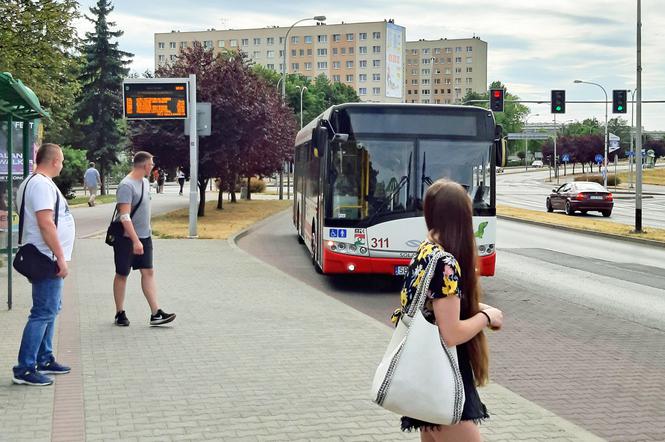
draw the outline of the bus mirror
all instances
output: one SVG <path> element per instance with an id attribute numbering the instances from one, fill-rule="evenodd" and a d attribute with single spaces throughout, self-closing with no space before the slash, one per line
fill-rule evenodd
<path id="1" fill-rule="evenodd" d="M 501 125 L 495 125 L 495 159 L 497 167 L 505 167 L 506 155 L 506 140 L 503 136 L 503 130 Z"/>
<path id="2" fill-rule="evenodd" d="M 332 141 L 337 142 L 347 142 L 349 137 L 349 134 L 341 133 L 335 133 L 333 137 Z"/>
<path id="3" fill-rule="evenodd" d="M 328 138 L 328 129 L 322 126 L 318 126 L 314 131 L 313 144 L 313 150 L 319 154 L 324 151 Z"/>

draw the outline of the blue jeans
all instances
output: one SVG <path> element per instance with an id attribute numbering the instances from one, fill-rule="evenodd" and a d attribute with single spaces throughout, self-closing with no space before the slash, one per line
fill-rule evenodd
<path id="1" fill-rule="evenodd" d="M 33 305 L 24 330 L 18 356 L 18 365 L 13 369 L 17 372 L 26 371 L 34 371 L 37 364 L 43 365 L 53 359 L 52 348 L 56 317 L 61 308 L 62 291 L 65 279 L 57 277 L 32 281 L 32 293 Z"/>

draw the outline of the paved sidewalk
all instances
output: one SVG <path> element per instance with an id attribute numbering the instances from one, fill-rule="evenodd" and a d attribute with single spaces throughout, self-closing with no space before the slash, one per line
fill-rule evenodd
<path id="1" fill-rule="evenodd" d="M 155 259 L 162 307 L 179 315 L 171 327 L 151 328 L 147 325 L 149 312 L 140 290 L 138 274 L 130 277 L 126 307 L 131 326 L 123 329 L 112 325 L 114 310 L 110 283 L 113 276 L 112 251 L 98 239 L 77 240 L 71 276 L 67 280 L 65 306 L 59 325 L 58 359 L 75 364 L 73 373 L 56 379 L 56 387 L 31 388 L 11 385 L 11 372 L 29 305 L 29 285 L 20 278 L 16 282 L 14 311 L 0 310 L 0 362 L 0 441 L 99 440 L 148 441 L 191 440 L 329 440 L 362 441 L 419 440 L 418 435 L 400 433 L 398 417 L 373 405 L 367 396 L 372 376 L 392 331 L 381 323 L 259 261 L 225 241 L 201 240 L 155 240 Z M 493 417 L 480 428 L 487 441 L 539 440 L 572 441 L 599 440 L 591 434 L 494 383 L 480 392 Z"/>

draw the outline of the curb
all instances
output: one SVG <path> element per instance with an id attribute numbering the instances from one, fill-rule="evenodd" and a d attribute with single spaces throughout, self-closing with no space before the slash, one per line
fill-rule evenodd
<path id="1" fill-rule="evenodd" d="M 609 238 L 646 245 L 657 248 L 665 248 L 665 242 L 662 242 L 653 240 L 634 237 L 630 237 L 608 233 L 587 230 L 571 227 L 559 225 L 543 223 L 541 222 L 503 215 L 497 215 L 497 219 L 504 219 L 553 229 L 569 231 L 601 237 Z"/>
<path id="2" fill-rule="evenodd" d="M 261 227 L 271 221 L 275 218 L 280 215 L 284 212 L 292 208 L 288 208 L 281 211 L 277 212 L 270 216 L 253 224 L 231 236 L 226 240 L 231 247 L 238 250 L 243 250 L 237 245 L 237 241 L 249 234 L 256 229 Z"/>

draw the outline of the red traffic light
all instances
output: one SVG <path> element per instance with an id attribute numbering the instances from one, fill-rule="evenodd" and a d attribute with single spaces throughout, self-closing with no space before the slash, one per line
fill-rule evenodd
<path id="1" fill-rule="evenodd" d="M 504 89 L 490 89 L 490 109 L 494 112 L 504 112 Z"/>
<path id="2" fill-rule="evenodd" d="M 496 98 L 500 98 L 502 94 L 500 90 L 493 90 L 493 96 Z"/>

